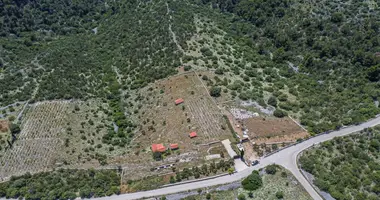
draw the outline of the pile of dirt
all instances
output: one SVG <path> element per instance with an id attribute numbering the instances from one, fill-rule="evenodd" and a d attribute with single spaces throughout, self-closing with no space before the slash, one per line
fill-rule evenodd
<path id="1" fill-rule="evenodd" d="M 0 120 L 0 132 L 4 132 L 2 133 L 7 132 L 9 131 L 9 121 L 7 120 Z"/>

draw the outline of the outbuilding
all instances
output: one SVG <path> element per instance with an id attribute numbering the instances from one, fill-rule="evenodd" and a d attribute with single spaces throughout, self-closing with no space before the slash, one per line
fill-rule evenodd
<path id="1" fill-rule="evenodd" d="M 189 135 L 190 139 L 191 138 L 197 137 L 197 133 L 195 132 L 191 132 Z"/>
<path id="2" fill-rule="evenodd" d="M 175 100 L 175 105 L 178 105 L 183 103 L 184 101 L 184 99 L 180 98 Z"/>
<path id="3" fill-rule="evenodd" d="M 153 152 L 161 152 L 161 153 L 166 151 L 166 149 L 164 145 L 162 144 L 152 144 L 151 148 Z"/>
<path id="4" fill-rule="evenodd" d="M 179 145 L 176 143 L 172 144 L 170 144 L 170 148 L 171 150 L 175 150 L 179 148 Z"/>

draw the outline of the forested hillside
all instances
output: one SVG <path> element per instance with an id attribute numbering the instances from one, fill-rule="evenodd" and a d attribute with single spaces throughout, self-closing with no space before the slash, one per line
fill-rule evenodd
<path id="1" fill-rule="evenodd" d="M 72 99 L 102 98 L 109 102 L 114 110 L 114 118 L 124 120 L 125 116 L 119 114 L 138 109 L 138 99 L 130 97 L 131 93 L 153 81 L 175 74 L 180 64 L 190 65 L 196 69 L 215 69 L 217 74 L 226 74 L 235 78 L 223 80 L 212 80 L 208 83 L 216 89 L 221 88 L 234 98 L 259 102 L 263 106 L 271 105 L 277 107 L 277 116 L 291 115 L 298 119 L 313 132 L 318 133 L 345 125 L 361 122 L 379 113 L 378 103 L 380 71 L 379 22 L 379 1 L 319 1 L 281 0 L 270 1 L 258 0 L 248 0 L 132 1 L 79 1 L 65 0 L 55 1 L 46 0 L 42 1 L 4 1 L 0 3 L 0 21 L 1 33 L 0 42 L 1 92 L 0 103 L 4 106 L 19 101 L 33 100 Z M 133 126 L 128 122 L 120 122 L 127 127 Z"/>
<path id="2" fill-rule="evenodd" d="M 230 25 L 230 29 L 238 40 L 245 37 L 247 45 L 252 46 L 257 49 L 257 53 L 271 57 L 270 64 L 279 69 L 284 68 L 288 71 L 281 75 L 289 79 L 297 92 L 299 105 L 293 105 L 302 109 L 301 123 L 312 128 L 316 133 L 345 124 L 356 123 L 372 117 L 379 112 L 376 103 L 379 93 L 379 79 L 380 45 L 379 30 L 380 26 L 379 17 L 379 1 L 314 1 L 280 0 L 271 1 L 259 0 L 204 0 L 197 3 L 209 5 L 224 12 L 235 13 Z"/>
<path id="3" fill-rule="evenodd" d="M 367 129 L 357 134 L 341 138 L 337 138 L 323 143 L 305 152 L 300 158 L 301 167 L 308 172 L 315 176 L 314 184 L 321 190 L 330 193 L 336 200 L 351 199 L 379 199 L 380 189 L 380 162 L 379 158 L 380 148 L 380 141 L 379 126 Z"/>

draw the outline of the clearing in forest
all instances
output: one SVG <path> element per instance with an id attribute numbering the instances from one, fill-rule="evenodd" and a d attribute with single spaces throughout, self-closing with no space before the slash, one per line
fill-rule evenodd
<path id="1" fill-rule="evenodd" d="M 309 136 L 309 133 L 306 132 L 289 118 L 287 117 L 283 118 L 261 117 L 254 117 L 243 120 L 244 125 L 248 130 L 248 134 L 251 140 L 258 144 L 266 143 L 267 144 L 274 143 L 291 142 L 295 142 L 297 139 L 302 138 Z"/>
<path id="2" fill-rule="evenodd" d="M 199 144 L 206 144 L 210 142 L 219 141 L 232 135 L 226 128 L 226 123 L 220 110 L 208 94 L 208 92 L 200 80 L 195 73 L 191 72 L 184 75 L 179 75 L 157 82 L 143 92 L 143 106 L 140 117 L 141 125 L 141 135 L 137 140 L 146 147 L 152 143 L 162 143 L 166 144 L 173 143 L 178 143 L 183 151 L 193 149 Z M 191 139 L 188 134 L 192 132 L 197 132 L 197 137 Z M 175 100 L 181 98 L 185 101 L 177 106 Z"/>
<path id="3" fill-rule="evenodd" d="M 141 92 L 138 96 L 139 100 L 138 110 L 135 110 L 135 116 L 139 123 L 139 130 L 132 143 L 134 153 L 127 157 L 120 157 L 119 163 L 123 163 L 128 159 L 130 164 L 135 163 L 145 166 L 156 167 L 162 165 L 175 163 L 176 168 L 191 167 L 205 162 L 205 156 L 212 154 L 221 154 L 227 155 L 226 151 L 222 148 L 216 152 L 208 150 L 221 146 L 220 140 L 233 137 L 228 128 L 221 112 L 209 95 L 208 92 L 198 76 L 193 72 L 186 73 L 171 77 L 154 83 L 141 90 Z M 151 144 L 163 144 L 166 148 L 171 144 L 178 144 L 179 148 L 178 150 L 166 152 L 161 162 L 154 161 L 151 150 Z M 127 172 L 130 178 L 136 176 L 136 169 Z M 191 138 L 189 134 L 196 131 L 197 137 Z M 181 98 L 185 101 L 177 105 L 175 101 Z M 145 175 L 150 172 L 144 172 Z"/>

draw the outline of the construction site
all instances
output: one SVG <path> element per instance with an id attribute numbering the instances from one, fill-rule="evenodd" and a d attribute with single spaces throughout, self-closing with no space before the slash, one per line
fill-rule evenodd
<path id="1" fill-rule="evenodd" d="M 239 150 L 244 151 L 243 159 L 247 165 L 252 165 L 255 161 L 260 159 L 260 157 L 295 143 L 297 140 L 304 139 L 310 136 L 306 129 L 290 117 L 278 118 L 262 113 L 249 111 L 248 109 L 233 107 L 226 111 L 225 112 L 232 127 L 237 136 L 240 140 L 240 144 L 237 144 Z"/>

